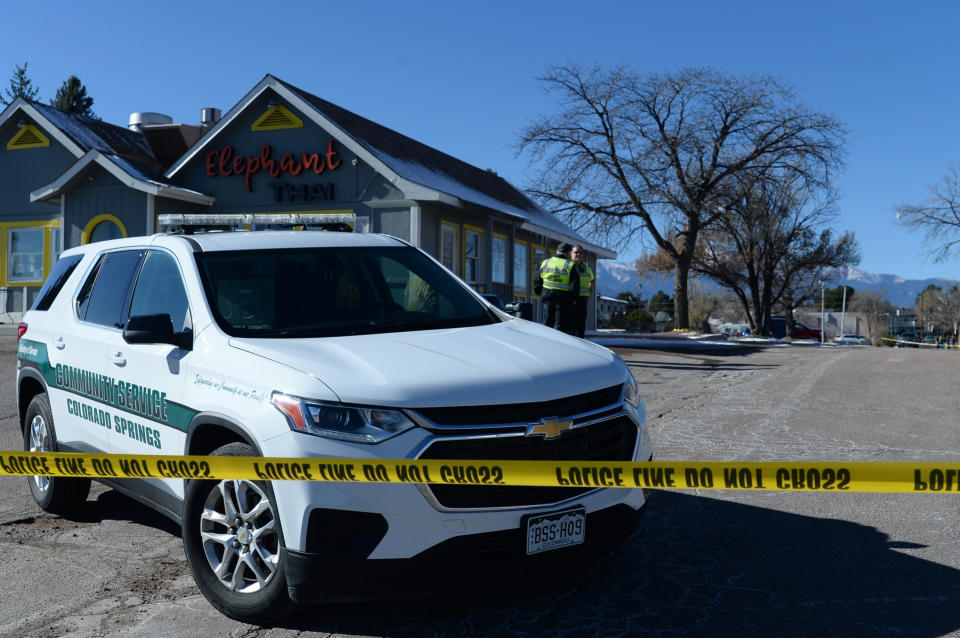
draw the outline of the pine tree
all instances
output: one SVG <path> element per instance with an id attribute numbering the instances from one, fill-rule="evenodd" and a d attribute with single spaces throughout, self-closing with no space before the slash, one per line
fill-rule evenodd
<path id="1" fill-rule="evenodd" d="M 6 92 L 9 99 L 6 99 L 0 94 L 0 103 L 6 106 L 13 102 L 18 97 L 23 97 L 31 100 L 35 99 L 39 91 L 38 87 L 32 86 L 32 82 L 27 75 L 27 68 L 28 64 L 26 61 L 23 66 L 16 66 L 15 71 L 10 80 L 10 85 Z"/>
<path id="2" fill-rule="evenodd" d="M 87 96 L 86 88 L 77 76 L 71 75 L 58 90 L 55 96 L 50 102 L 51 106 L 67 112 L 99 119 L 91 108 L 94 102 L 93 98 Z"/>

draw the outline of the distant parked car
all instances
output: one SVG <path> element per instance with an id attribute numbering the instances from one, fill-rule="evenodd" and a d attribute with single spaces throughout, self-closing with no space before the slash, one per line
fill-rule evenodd
<path id="1" fill-rule="evenodd" d="M 864 335 L 853 335 L 845 334 L 836 337 L 833 339 L 834 343 L 842 345 L 864 345 L 869 344 L 869 340 Z"/>
<path id="2" fill-rule="evenodd" d="M 793 332 L 790 336 L 796 339 L 809 339 L 821 341 L 821 330 L 809 327 L 799 322 L 794 322 L 794 328 Z M 771 335 L 779 339 L 786 336 L 786 321 L 785 317 L 771 317 Z"/>
<path id="3" fill-rule="evenodd" d="M 897 336 L 897 340 L 894 347 L 919 347 L 919 338 L 917 334 L 912 332 L 903 332 Z"/>

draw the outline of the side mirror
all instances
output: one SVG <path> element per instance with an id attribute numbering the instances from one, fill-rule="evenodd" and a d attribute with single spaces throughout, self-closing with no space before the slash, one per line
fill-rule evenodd
<path id="1" fill-rule="evenodd" d="M 192 349 L 192 335 L 188 330 L 177 334 L 173 330 L 172 318 L 167 314 L 136 315 L 129 318 L 123 332 L 123 337 L 126 342 L 131 344 L 144 343 L 164 343 L 188 350 Z"/>

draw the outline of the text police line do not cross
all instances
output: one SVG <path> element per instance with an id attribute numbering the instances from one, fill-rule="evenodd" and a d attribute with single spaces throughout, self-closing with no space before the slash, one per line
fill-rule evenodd
<path id="1" fill-rule="evenodd" d="M 464 485 L 730 490 L 854 492 L 960 493 L 960 463 L 850 462 L 600 462 L 418 460 L 400 459 L 395 460 L 234 457 L 93 454 L 0 451 L 0 476 L 29 476 L 33 475 L 102 478 L 232 479 Z"/>

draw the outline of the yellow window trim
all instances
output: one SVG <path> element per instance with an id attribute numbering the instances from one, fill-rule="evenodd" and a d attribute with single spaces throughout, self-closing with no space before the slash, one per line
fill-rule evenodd
<path id="1" fill-rule="evenodd" d="M 481 243 L 478 249 L 480 253 L 477 258 L 478 260 L 478 265 L 482 263 L 482 239 L 485 232 L 482 228 L 463 223 L 463 230 L 461 239 L 463 248 L 462 252 L 461 267 L 461 272 L 465 278 L 466 270 L 466 240 L 467 232 L 471 231 L 480 235 Z"/>
<path id="2" fill-rule="evenodd" d="M 119 227 L 123 238 L 128 237 L 128 233 L 126 228 L 122 221 L 117 217 L 111 214 L 104 213 L 93 217 L 87 224 L 83 230 L 81 236 L 81 245 L 85 245 L 89 243 L 90 237 L 96 226 L 105 221 L 110 221 L 114 223 Z"/>
<path id="3" fill-rule="evenodd" d="M 50 141 L 34 124 L 28 124 L 22 128 L 6 143 L 6 150 L 20 150 L 32 148 L 50 147 Z"/>
<path id="4" fill-rule="evenodd" d="M 266 131 L 301 128 L 304 126 L 302 119 L 298 117 L 285 107 L 281 105 L 271 107 L 251 125 L 251 131 Z"/>
<path id="5" fill-rule="evenodd" d="M 61 227 L 60 219 L 47 220 L 4 222 L 0 223 L 0 280 L 3 286 L 18 287 L 40 287 L 44 281 L 26 282 L 22 281 L 12 282 L 8 281 L 8 230 L 19 228 L 41 228 L 44 233 L 43 258 L 42 272 L 44 280 L 49 274 L 49 263 L 52 250 L 51 237 L 51 229 Z"/>

